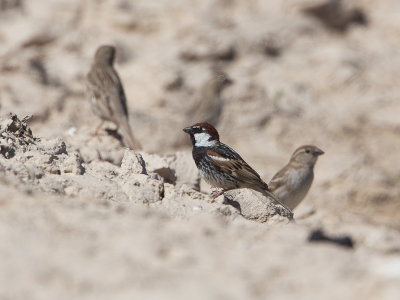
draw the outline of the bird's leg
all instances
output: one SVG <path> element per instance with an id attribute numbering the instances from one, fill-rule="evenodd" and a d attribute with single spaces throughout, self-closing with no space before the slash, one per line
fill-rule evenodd
<path id="1" fill-rule="evenodd" d="M 104 120 L 102 120 L 98 126 L 96 128 L 95 133 L 94 131 L 93 136 L 98 136 L 98 132 L 104 123 Z"/>
<path id="2" fill-rule="evenodd" d="M 224 193 L 224 190 L 216 190 L 212 191 L 211 195 L 212 199 L 214 199 L 218 197 Z"/>
<path id="3" fill-rule="evenodd" d="M 98 137 L 98 132 L 100 128 L 101 128 L 104 123 L 104 120 L 102 120 L 100 124 L 97 127 L 95 131 L 91 134 L 90 133 L 91 137 L 91 138 L 87 140 L 85 144 L 87 145 L 93 138 L 97 137 L 101 143 L 101 140 L 99 135 Z"/>
<path id="4" fill-rule="evenodd" d="M 211 194 L 211 197 L 214 199 L 218 197 L 226 192 L 231 190 L 235 188 L 230 188 L 228 189 L 223 189 L 219 191 L 218 190 L 214 190 Z"/>

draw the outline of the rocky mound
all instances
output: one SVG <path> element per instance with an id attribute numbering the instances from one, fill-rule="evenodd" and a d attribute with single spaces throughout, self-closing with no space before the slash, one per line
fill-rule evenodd
<path id="1" fill-rule="evenodd" d="M 91 158 L 87 160 L 80 153 L 79 149 L 74 150 L 60 138 L 50 140 L 35 138 L 27 125 L 28 118 L 21 120 L 13 113 L 8 118 L 0 119 L 0 152 L 2 156 L 0 164 L 4 177 L 18 187 L 38 191 L 43 191 L 68 197 L 90 197 L 97 200 L 108 201 L 129 205 L 144 205 L 156 208 L 169 214 L 186 218 L 193 214 L 203 213 L 210 214 L 220 214 L 231 217 L 242 217 L 263 222 L 273 222 L 287 220 L 286 212 L 281 208 L 271 203 L 267 206 L 257 197 L 263 197 L 249 191 L 232 192 L 228 200 L 221 196 L 219 202 L 198 191 L 199 176 L 191 157 L 190 153 L 181 152 L 164 156 L 138 152 L 126 149 L 123 154 L 121 165 L 116 165 L 109 161 Z"/>

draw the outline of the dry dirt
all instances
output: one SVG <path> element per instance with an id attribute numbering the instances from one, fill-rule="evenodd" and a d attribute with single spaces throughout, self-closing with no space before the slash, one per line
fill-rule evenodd
<path id="1" fill-rule="evenodd" d="M 154 1 L 60 0 L 54 1 L 0 0 L 0 299 L 292 299 L 400 299 L 400 100 L 399 74 L 400 66 L 400 2 L 396 0 L 343 1 L 344 11 L 359 7 L 366 17 L 366 24 L 351 23 L 344 31 L 334 30 L 303 13 L 303 9 L 324 2 L 318 0 L 300 1 L 178 0 Z M 200 179 L 191 157 L 191 145 L 181 128 L 196 122 L 184 113 L 215 66 L 224 70 L 235 82 L 223 92 L 224 109 L 218 127 L 222 141 L 236 149 L 267 181 L 285 164 L 296 147 L 303 144 L 315 144 L 326 152 L 316 164 L 314 183 L 304 202 L 295 210 L 296 223 L 290 223 L 279 205 L 262 206 L 257 195 L 249 191 L 232 192 L 229 199 L 218 198 L 214 201 L 208 196 L 209 188 Z M 142 153 L 125 149 L 111 132 L 113 124 L 105 124 L 99 138 L 91 136 L 99 122 L 84 95 L 83 81 L 97 46 L 108 43 L 117 46 L 117 67 L 127 95 L 132 128 L 143 146 Z M 313 243 L 308 240 L 312 231 L 322 228 L 331 241 Z M 351 238 L 354 247 L 341 246 L 337 241 L 345 236 Z"/>

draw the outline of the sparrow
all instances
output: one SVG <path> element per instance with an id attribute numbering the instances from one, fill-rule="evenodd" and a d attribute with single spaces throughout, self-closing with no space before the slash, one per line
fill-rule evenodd
<path id="1" fill-rule="evenodd" d="M 141 145 L 134 137 L 130 126 L 129 121 L 126 97 L 124 91 L 123 86 L 117 73 L 113 66 L 116 52 L 115 46 L 104 45 L 97 48 L 91 68 L 86 77 L 86 93 L 91 102 L 92 109 L 95 114 L 100 117 L 102 121 L 95 131 L 96 136 L 99 129 L 105 121 L 111 121 L 117 126 L 117 130 L 120 128 L 127 146 L 132 149 L 141 149 Z"/>
<path id="2" fill-rule="evenodd" d="M 292 214 L 291 210 L 274 195 L 270 190 L 267 184 L 263 181 L 258 173 L 246 163 L 238 153 L 228 146 L 220 142 L 218 132 L 213 126 L 206 122 L 201 122 L 183 129 L 184 132 L 189 134 L 193 146 L 192 155 L 201 176 L 213 187 L 222 188 L 221 192 L 213 192 L 211 196 L 215 198 L 230 190 L 244 188 L 249 188 L 261 193 L 266 197 L 270 197 L 280 204 Z"/>
<path id="3" fill-rule="evenodd" d="M 288 164 L 275 174 L 268 184 L 272 192 L 287 206 L 292 210 L 297 207 L 304 198 L 309 190 L 312 184 L 314 176 L 314 166 L 319 156 L 325 152 L 313 145 L 303 145 L 296 149 L 292 155 Z"/>
<path id="4" fill-rule="evenodd" d="M 229 78 L 227 74 L 223 72 L 218 70 L 214 70 L 212 77 L 208 80 L 201 86 L 194 102 L 192 106 L 187 110 L 186 115 L 188 119 L 193 120 L 202 120 L 209 123 L 213 124 L 215 127 L 218 123 L 223 109 L 223 102 L 221 96 L 222 91 L 227 87 L 233 83 L 233 79 Z"/>

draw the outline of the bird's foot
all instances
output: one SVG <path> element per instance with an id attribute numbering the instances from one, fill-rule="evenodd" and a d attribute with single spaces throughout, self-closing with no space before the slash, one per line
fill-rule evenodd
<path id="1" fill-rule="evenodd" d="M 295 223 L 294 215 L 292 211 L 290 210 L 289 209 L 289 214 L 288 218 L 290 221 Z"/>
<path id="2" fill-rule="evenodd" d="M 222 190 L 214 190 L 211 194 L 212 199 L 214 199 L 218 197 L 224 193 L 226 191 Z"/>
<path id="3" fill-rule="evenodd" d="M 103 126 L 104 122 L 103 119 L 97 127 L 96 127 L 95 131 L 91 134 L 93 138 L 94 137 L 99 137 L 98 133 L 99 133 L 100 128 Z"/>

